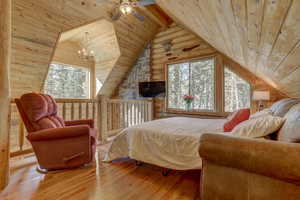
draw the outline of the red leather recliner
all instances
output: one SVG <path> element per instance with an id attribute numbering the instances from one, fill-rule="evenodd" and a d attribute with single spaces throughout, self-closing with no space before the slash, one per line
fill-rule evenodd
<path id="1" fill-rule="evenodd" d="M 96 148 L 96 138 L 97 132 L 94 128 L 94 124 L 93 120 L 88 120 L 66 121 L 57 116 L 57 105 L 55 101 L 51 96 L 45 94 L 31 93 L 22 95 L 21 99 L 15 99 L 16 104 L 22 119 L 28 132 L 27 138 L 31 143 L 41 169 L 47 170 L 54 170 L 78 167 L 89 163 L 93 161 Z"/>

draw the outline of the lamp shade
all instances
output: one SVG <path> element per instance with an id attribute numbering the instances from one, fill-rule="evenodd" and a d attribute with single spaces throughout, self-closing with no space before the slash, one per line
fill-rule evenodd
<path id="1" fill-rule="evenodd" d="M 270 92 L 268 91 L 254 91 L 253 94 L 253 100 L 260 101 L 264 100 L 266 101 L 270 100 Z"/>

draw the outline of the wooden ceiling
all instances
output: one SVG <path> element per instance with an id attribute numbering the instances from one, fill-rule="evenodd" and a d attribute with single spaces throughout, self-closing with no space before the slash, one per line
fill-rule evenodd
<path id="1" fill-rule="evenodd" d="M 287 95 L 293 97 L 300 97 L 300 0 L 190 0 L 186 1 L 178 0 L 157 0 L 157 4 L 176 21 L 184 25 L 209 43 L 214 47 L 231 58 Z"/>
<path id="2" fill-rule="evenodd" d="M 45 0 L 13 0 L 13 6 L 12 27 L 13 25 L 11 80 L 12 96 L 17 97 L 26 92 L 41 91 L 47 74 L 48 68 L 54 54 L 54 51 L 58 41 L 60 33 L 103 19 L 110 21 L 113 26 L 120 50 L 120 54 L 119 58 L 110 62 L 113 64 L 113 69 L 107 73 L 107 80 L 104 84 L 101 90 L 101 94 L 111 95 L 116 88 L 133 65 L 139 54 L 147 43 L 151 40 L 159 28 L 159 24 L 148 16 L 144 22 L 142 22 L 132 16 L 122 16 L 120 20 L 116 21 L 111 21 L 110 14 L 112 7 L 108 4 L 100 4 L 93 0 L 57 0 L 53 1 Z"/>
<path id="3" fill-rule="evenodd" d="M 89 50 L 93 50 L 95 53 L 95 60 L 94 58 L 95 66 L 95 70 L 96 76 L 103 84 L 105 81 L 121 54 L 119 45 L 114 27 L 112 23 L 104 19 L 102 19 L 97 21 L 78 27 L 62 33 L 60 37 L 59 44 L 68 43 L 76 43 L 79 47 L 83 45 Z M 90 40 L 88 44 L 84 44 L 85 32 L 89 32 L 89 40 Z M 80 49 L 79 48 L 74 50 L 76 51 Z"/>

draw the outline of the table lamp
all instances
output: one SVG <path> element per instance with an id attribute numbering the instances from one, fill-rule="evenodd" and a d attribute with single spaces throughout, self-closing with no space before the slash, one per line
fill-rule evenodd
<path id="1" fill-rule="evenodd" d="M 264 101 L 269 101 L 270 99 L 270 92 L 268 91 L 254 91 L 253 94 L 253 100 L 258 102 L 258 106 L 259 110 L 260 111 L 264 109 Z"/>

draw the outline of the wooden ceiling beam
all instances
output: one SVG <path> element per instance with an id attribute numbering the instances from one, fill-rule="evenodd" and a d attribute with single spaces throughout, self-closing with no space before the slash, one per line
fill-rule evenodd
<path id="1" fill-rule="evenodd" d="M 140 10 L 147 15 L 150 19 L 154 21 L 158 24 L 163 28 L 166 28 L 173 22 L 171 18 L 161 9 L 156 5 L 152 5 L 148 6 L 143 6 L 139 7 Z"/>

